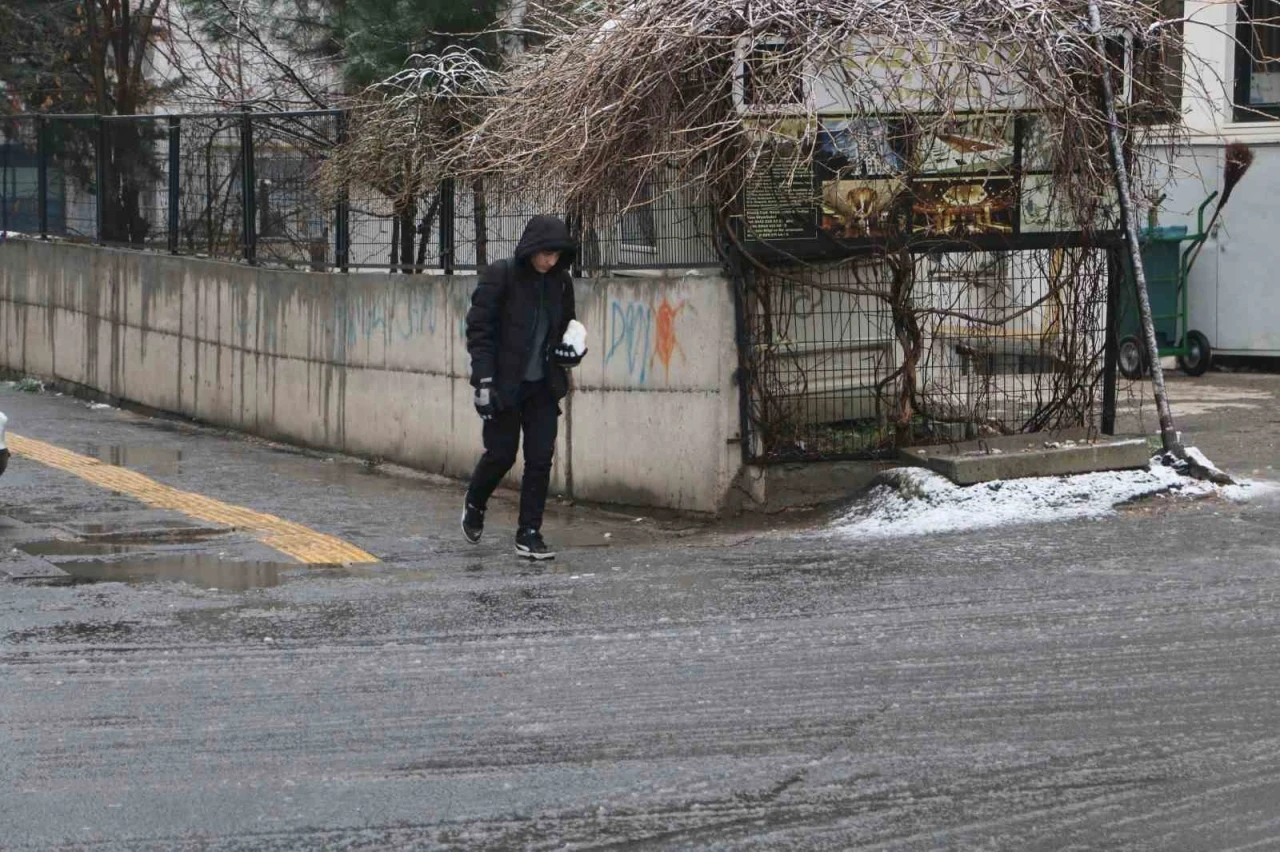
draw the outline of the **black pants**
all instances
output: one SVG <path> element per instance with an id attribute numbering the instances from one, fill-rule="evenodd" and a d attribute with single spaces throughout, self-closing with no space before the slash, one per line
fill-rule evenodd
<path id="1" fill-rule="evenodd" d="M 524 437 L 524 470 L 522 480 L 519 521 L 519 528 L 540 529 L 547 497 L 558 426 L 559 408 L 547 382 L 522 383 L 516 401 L 508 401 L 500 413 L 483 425 L 484 452 L 472 476 L 467 497 L 468 503 L 481 509 L 486 508 L 488 499 L 515 462 L 522 430 Z"/>

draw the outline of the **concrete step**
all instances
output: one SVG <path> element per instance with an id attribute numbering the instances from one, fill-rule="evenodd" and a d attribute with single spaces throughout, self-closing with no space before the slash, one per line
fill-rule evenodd
<path id="1" fill-rule="evenodd" d="M 944 446 L 906 448 L 900 451 L 901 461 L 930 469 L 963 486 L 989 481 L 1030 477 L 1059 476 L 1114 470 L 1142 469 L 1148 466 L 1152 453 L 1148 438 L 1144 436 L 1111 437 L 1107 436 L 1089 436 L 1069 437 L 1062 434 L 1039 433 L 1030 435 L 1005 436 Z"/>

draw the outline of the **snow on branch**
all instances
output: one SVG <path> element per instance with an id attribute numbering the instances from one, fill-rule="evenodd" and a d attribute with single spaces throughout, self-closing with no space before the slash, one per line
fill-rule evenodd
<path id="1" fill-rule="evenodd" d="M 499 85 L 497 74 L 485 64 L 483 55 L 477 51 L 458 48 L 438 54 L 413 55 L 405 69 L 366 90 L 355 102 L 345 140 L 335 148 L 322 173 L 323 185 L 332 195 L 353 184 L 371 186 L 393 199 L 409 199 L 433 192 L 441 179 L 448 175 L 449 154 L 461 129 L 480 120 L 489 97 Z"/>

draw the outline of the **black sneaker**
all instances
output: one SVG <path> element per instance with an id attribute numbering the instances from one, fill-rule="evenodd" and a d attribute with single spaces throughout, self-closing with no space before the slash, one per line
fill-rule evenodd
<path id="1" fill-rule="evenodd" d="M 466 502 L 461 520 L 462 531 L 469 542 L 476 544 L 480 541 L 483 532 L 485 511 L 474 506 Z"/>
<path id="2" fill-rule="evenodd" d="M 516 552 L 519 557 L 535 560 L 549 560 L 555 558 L 556 553 L 548 547 L 539 531 L 535 529 L 522 529 L 517 532 L 516 539 Z"/>

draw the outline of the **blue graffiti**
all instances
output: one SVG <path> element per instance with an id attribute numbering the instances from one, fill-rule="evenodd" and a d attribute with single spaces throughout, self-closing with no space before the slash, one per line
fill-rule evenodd
<path id="1" fill-rule="evenodd" d="M 409 294 L 404 320 L 397 328 L 402 340 L 407 340 L 426 331 L 431 334 L 435 334 L 437 322 L 437 311 L 435 293 L 434 289 L 423 289 Z"/>
<path id="2" fill-rule="evenodd" d="M 650 306 L 635 301 L 626 305 L 614 300 L 611 306 L 608 328 L 608 346 L 604 359 L 606 367 L 620 349 L 625 353 L 628 374 L 635 377 L 641 385 L 646 381 L 649 362 L 654 312 Z"/>
<path id="3" fill-rule="evenodd" d="M 385 295 L 379 294 L 349 293 L 343 298 L 336 298 L 333 304 L 334 356 L 340 358 L 347 348 L 353 348 L 359 344 L 369 345 L 376 334 L 381 334 L 389 341 L 394 336 L 407 341 L 426 334 L 434 336 L 440 327 L 450 328 L 452 320 L 443 291 L 431 286 L 401 290 L 399 296 L 393 291 Z M 465 314 L 458 317 L 454 326 L 459 337 L 465 339 Z"/>
<path id="4" fill-rule="evenodd" d="M 347 321 L 347 346 L 354 346 L 362 336 L 366 343 L 371 339 L 374 333 L 386 327 L 385 309 L 377 303 L 382 300 L 367 299 L 361 294 L 348 304 Z"/>

